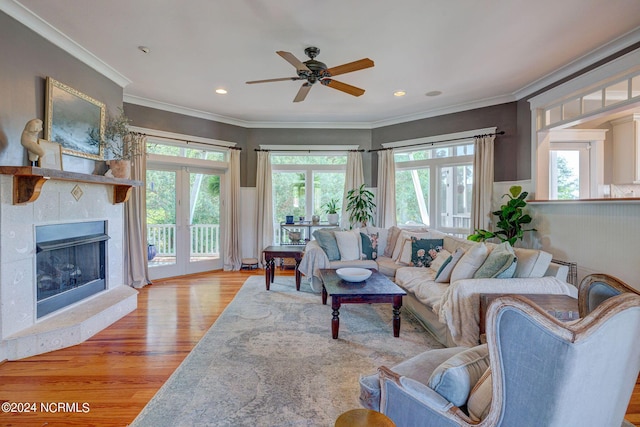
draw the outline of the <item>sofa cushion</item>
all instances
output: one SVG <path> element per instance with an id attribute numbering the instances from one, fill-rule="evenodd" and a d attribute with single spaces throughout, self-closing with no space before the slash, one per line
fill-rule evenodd
<path id="1" fill-rule="evenodd" d="M 410 265 L 417 267 L 430 267 L 432 260 L 436 258 L 438 253 L 442 249 L 443 239 L 419 239 L 415 237 L 411 237 L 411 256 Z"/>
<path id="2" fill-rule="evenodd" d="M 360 232 L 361 244 L 361 254 L 360 258 L 364 260 L 373 260 L 377 259 L 378 255 L 378 245 L 379 237 L 378 233 L 371 233 L 371 234 Z"/>
<path id="3" fill-rule="evenodd" d="M 390 257 L 379 256 L 376 260 L 377 266 L 378 271 L 382 274 L 390 278 L 394 278 L 398 269 L 402 267 L 394 262 Z"/>
<path id="4" fill-rule="evenodd" d="M 465 249 L 461 247 L 455 250 L 453 254 L 446 260 L 437 272 L 435 279 L 435 283 L 449 283 L 451 276 L 452 272 L 459 261 L 465 253 Z"/>
<path id="5" fill-rule="evenodd" d="M 482 345 L 470 348 L 451 357 L 436 368 L 432 374 L 429 380 L 428 386 L 450 402 L 459 407 L 466 404 L 471 390 L 478 381 L 489 366 L 489 354 L 487 344 Z"/>
<path id="6" fill-rule="evenodd" d="M 340 260 L 340 254 L 337 242 L 334 234 L 334 230 L 324 229 L 318 229 L 313 232 L 313 236 L 319 245 L 327 255 L 329 261 Z"/>
<path id="7" fill-rule="evenodd" d="M 539 278 L 544 276 L 550 263 L 552 258 L 551 254 L 540 250 L 520 248 L 514 248 L 515 254 L 518 259 L 515 273 L 513 277 L 524 278 L 528 277 Z"/>
<path id="8" fill-rule="evenodd" d="M 389 228 L 386 246 L 383 255 L 386 257 L 392 258 L 394 251 L 397 239 L 402 230 L 398 226 L 393 226 Z"/>
<path id="9" fill-rule="evenodd" d="M 348 231 L 338 231 L 334 232 L 340 254 L 340 260 L 345 261 L 360 260 L 360 238 L 359 231 L 350 230 Z"/>
<path id="10" fill-rule="evenodd" d="M 467 408 L 471 419 L 475 421 L 480 421 L 486 417 L 490 409 L 492 398 L 492 384 L 491 369 L 488 368 L 472 389 L 467 404 Z"/>
<path id="11" fill-rule="evenodd" d="M 489 254 L 482 265 L 480 267 L 474 274 L 473 278 L 493 278 L 498 277 L 505 278 L 512 277 L 515 271 L 514 261 L 516 263 L 516 258 L 513 247 L 507 242 L 503 242 L 495 247 Z M 505 277 L 509 274 L 502 274 L 506 271 L 510 271 L 511 276 Z"/>
<path id="12" fill-rule="evenodd" d="M 466 251 L 460 260 L 456 265 L 451 274 L 450 282 L 452 283 L 462 279 L 470 279 L 484 262 L 488 255 L 488 247 L 483 243 L 476 243 L 471 248 Z"/>
<path id="13" fill-rule="evenodd" d="M 448 261 L 449 257 L 451 257 L 451 253 L 444 249 L 441 249 L 437 254 L 436 258 L 431 261 L 430 268 L 436 273 L 438 272 L 444 263 Z"/>
<path id="14" fill-rule="evenodd" d="M 387 243 L 389 232 L 389 230 L 385 228 L 381 228 L 372 226 L 367 226 L 360 230 L 360 231 L 370 235 L 376 233 L 378 234 L 378 238 L 377 255 L 382 257 L 386 250 Z"/>

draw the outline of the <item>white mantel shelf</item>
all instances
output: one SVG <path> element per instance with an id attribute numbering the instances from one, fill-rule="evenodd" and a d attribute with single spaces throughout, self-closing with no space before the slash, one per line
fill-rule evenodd
<path id="1" fill-rule="evenodd" d="M 142 181 L 124 179 L 72 172 L 41 168 L 33 166 L 0 166 L 0 174 L 13 175 L 13 205 L 35 202 L 39 197 L 43 186 L 49 179 L 89 183 L 108 185 L 113 185 L 113 204 L 124 203 L 130 198 L 131 188 L 144 185 Z"/>

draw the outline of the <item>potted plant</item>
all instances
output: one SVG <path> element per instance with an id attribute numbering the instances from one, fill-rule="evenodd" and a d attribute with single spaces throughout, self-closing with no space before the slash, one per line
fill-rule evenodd
<path id="1" fill-rule="evenodd" d="M 339 223 L 338 207 L 339 199 L 331 199 L 323 206 L 327 215 L 327 219 L 330 225 L 335 225 Z"/>
<path id="2" fill-rule="evenodd" d="M 119 114 L 116 116 L 107 115 L 104 136 L 100 142 L 103 149 L 106 162 L 110 169 L 105 175 L 120 178 L 129 178 L 130 174 L 131 160 L 142 153 L 142 148 L 131 136 L 129 129 L 130 121 L 125 114 L 123 109 L 119 108 Z"/>
<path id="3" fill-rule="evenodd" d="M 373 214 L 376 206 L 373 202 L 374 197 L 373 193 L 365 189 L 365 184 L 363 184 L 357 189 L 349 190 L 347 194 L 347 204 L 346 209 L 349 214 L 349 221 L 351 227 L 359 225 L 365 227 L 368 221 L 373 220 Z"/>
<path id="4" fill-rule="evenodd" d="M 507 196 L 510 200 L 501 206 L 500 210 L 492 212 L 492 214 L 498 216 L 498 222 L 496 223 L 497 231 L 493 232 L 481 229 L 476 229 L 474 234 L 467 236 L 468 240 L 477 241 L 484 241 L 491 238 L 497 238 L 502 242 L 508 241 L 513 246 L 517 240 L 522 240 L 525 232 L 536 231 L 536 228 L 528 229 L 524 229 L 523 226 L 532 222 L 531 216 L 523 212 L 523 208 L 527 205 L 525 199 L 528 195 L 528 192 L 523 192 L 521 186 L 511 186 L 509 190 L 509 194 L 505 194 L 501 197 Z"/>

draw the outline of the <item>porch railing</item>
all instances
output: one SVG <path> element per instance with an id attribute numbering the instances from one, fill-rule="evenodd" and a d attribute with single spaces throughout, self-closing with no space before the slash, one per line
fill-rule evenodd
<path id="1" fill-rule="evenodd" d="M 219 255 L 220 251 L 220 233 L 219 224 L 199 224 L 190 226 L 190 256 L 212 256 Z M 155 244 L 158 256 L 176 256 L 176 224 L 149 224 L 147 227 L 147 237 L 149 244 Z"/>

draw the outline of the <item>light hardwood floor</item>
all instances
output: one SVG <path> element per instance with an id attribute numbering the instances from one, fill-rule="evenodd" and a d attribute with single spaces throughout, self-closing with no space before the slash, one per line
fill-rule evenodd
<path id="1" fill-rule="evenodd" d="M 0 413 L 0 426 L 127 426 L 168 378 L 217 318 L 234 296 L 247 278 L 252 275 L 264 275 L 262 270 L 237 272 L 216 272 L 158 281 L 140 290 L 137 310 L 80 345 L 14 362 L 0 364 L 0 402 L 36 403 L 36 413 Z M 637 385 L 626 418 L 640 426 L 640 386 Z M 40 403 L 58 403 L 69 404 L 78 403 L 78 412 L 42 412 Z M 275 274 L 292 275 L 292 271 L 279 271 Z M 89 411 L 83 412 L 85 401 Z"/>

